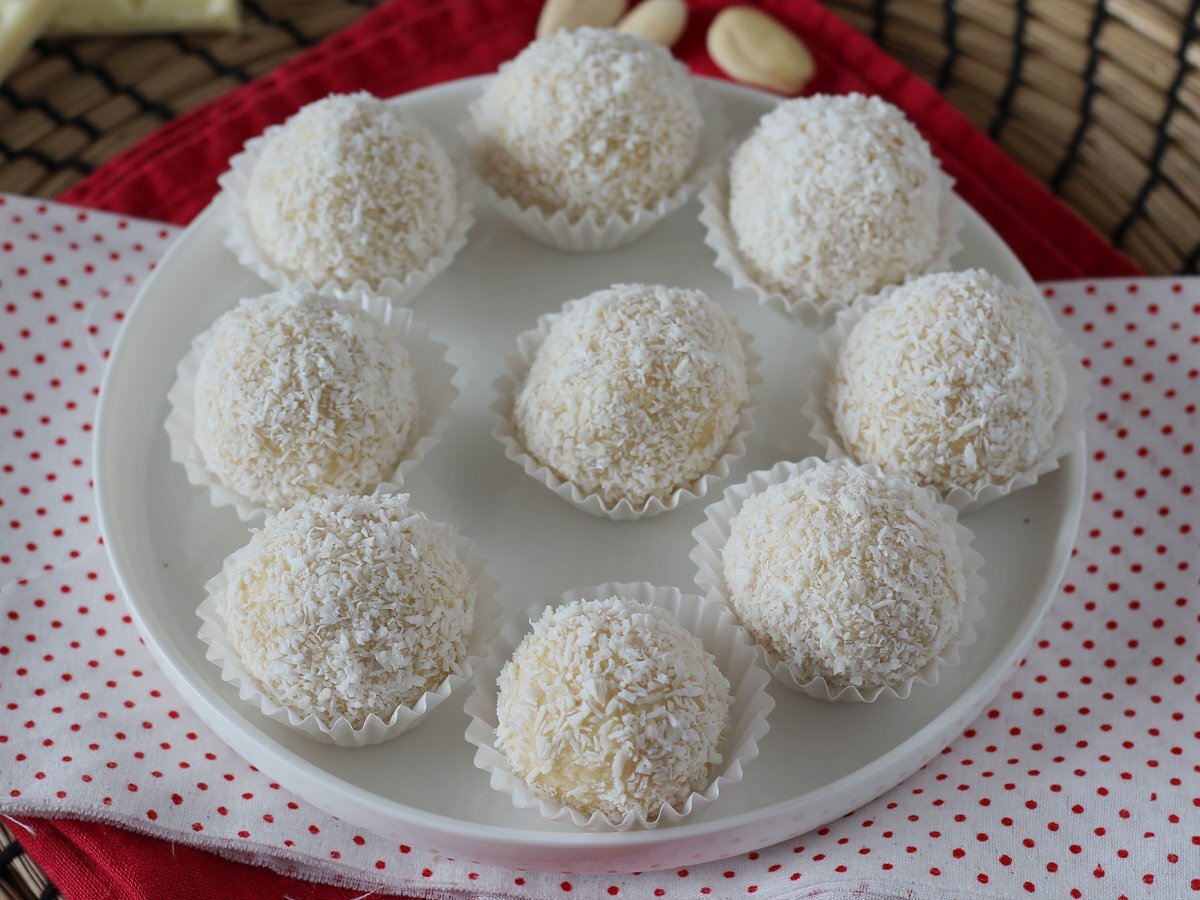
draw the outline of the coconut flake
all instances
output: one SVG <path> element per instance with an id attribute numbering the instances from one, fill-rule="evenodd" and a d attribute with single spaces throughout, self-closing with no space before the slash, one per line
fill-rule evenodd
<path id="1" fill-rule="evenodd" d="M 878 475 L 843 462 L 821 464 L 751 496 L 732 520 L 722 558 L 729 603 L 772 660 L 783 661 L 801 684 L 823 676 L 831 690 L 899 685 L 926 666 L 958 633 L 966 602 L 964 563 L 954 529 L 939 515 L 935 495 L 900 476 Z"/>
<path id="2" fill-rule="evenodd" d="M 1036 464 L 1053 444 L 1055 425 L 1065 409 L 1067 389 L 1066 373 L 1055 340 L 1057 329 L 1041 301 L 980 270 L 927 275 L 894 290 L 853 327 L 837 360 L 827 400 L 839 438 L 851 457 L 944 491 L 957 486 L 973 491 L 987 484 L 1002 484 Z"/>
<path id="3" fill-rule="evenodd" d="M 358 729 L 372 712 L 386 721 L 399 706 L 409 706 L 461 669 L 473 631 L 476 587 L 443 530 L 410 507 L 407 493 L 363 496 L 346 495 L 308 500 L 270 517 L 232 561 L 225 592 L 217 597 L 217 613 L 224 618 L 232 647 L 263 694 L 302 717 L 314 714 L 326 727 L 343 717 Z"/>
<path id="4" fill-rule="evenodd" d="M 515 400 L 514 419 L 520 441 L 529 454 L 584 491 L 598 494 L 609 504 L 627 497 L 636 507 L 653 495 L 663 500 L 710 469 L 736 430 L 741 408 L 749 399 L 745 353 L 732 322 L 702 292 L 654 285 L 615 285 L 570 305 L 548 333 Z"/>
<path id="5" fill-rule="evenodd" d="M 538 793 L 585 813 L 597 812 L 617 821 L 632 811 L 653 820 L 665 805 L 675 805 L 708 785 L 713 768 L 719 764 L 732 701 L 729 683 L 698 638 L 686 630 L 664 609 L 615 596 L 606 599 L 580 600 L 545 611 L 502 669 L 498 681 L 496 746 L 507 759 L 513 772 Z"/>
<path id="6" fill-rule="evenodd" d="M 458 186 L 454 165 L 436 138 L 410 115 L 364 92 L 348 95 L 332 95 L 302 108 L 269 138 L 254 166 L 245 198 L 246 213 L 257 242 L 271 266 L 293 279 L 320 285 L 332 280 L 346 290 L 359 281 L 374 285 L 389 277 L 401 281 L 441 252 L 449 240 L 458 216 Z"/>
<path id="7" fill-rule="evenodd" d="M 614 215 L 626 217 L 674 192 L 683 182 L 698 152 L 702 116 L 686 69 L 661 45 L 610 30 L 583 28 L 537 40 L 501 68 L 474 108 L 478 162 L 482 174 L 495 189 L 524 207 L 537 207 L 549 216 L 561 209 L 574 222 L 591 210 L 603 218 Z"/>
<path id="8" fill-rule="evenodd" d="M 783 102 L 767 115 L 736 151 L 730 166 L 729 215 L 739 253 L 757 283 L 795 302 L 807 298 L 819 307 L 829 302 L 846 303 L 927 270 L 941 250 L 941 206 L 952 186 L 927 144 L 900 109 L 876 97 L 852 94 L 843 96 L 820 95 Z"/>
<path id="9" fill-rule="evenodd" d="M 413 372 L 405 348 L 387 338 L 381 325 L 363 310 L 341 301 L 290 288 L 244 301 L 213 323 L 195 380 L 195 440 L 206 465 L 229 489 L 254 502 L 274 509 L 316 495 L 369 489 L 378 484 L 392 471 L 409 444 L 420 412 Z"/>

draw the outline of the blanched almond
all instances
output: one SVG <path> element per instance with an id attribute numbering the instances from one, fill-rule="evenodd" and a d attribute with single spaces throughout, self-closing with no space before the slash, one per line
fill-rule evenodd
<path id="1" fill-rule="evenodd" d="M 627 6 L 626 0 L 548 0 L 543 7 L 538 21 L 536 34 L 539 39 L 561 30 L 574 30 L 584 26 L 605 27 L 611 26 L 619 20 L 626 10 Z"/>
<path id="2" fill-rule="evenodd" d="M 642 37 L 668 47 L 673 46 L 685 30 L 688 18 L 688 9 L 685 0 L 643 0 L 619 21 L 617 29 L 622 32 Z"/>
<path id="3" fill-rule="evenodd" d="M 815 66 L 811 55 L 805 46 L 792 32 L 771 16 L 750 7 L 729 7 L 717 15 L 707 32 L 707 48 L 711 57 L 721 70 L 736 80 L 762 87 L 787 95 L 798 93 L 812 77 Z"/>

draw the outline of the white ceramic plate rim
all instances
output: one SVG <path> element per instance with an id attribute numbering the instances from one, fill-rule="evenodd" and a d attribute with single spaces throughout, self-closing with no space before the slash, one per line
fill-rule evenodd
<path id="1" fill-rule="evenodd" d="M 769 820 L 779 821 L 779 841 L 799 832 L 791 825 L 799 814 L 832 796 L 855 795 L 855 787 L 870 782 L 882 771 L 908 772 L 927 762 L 961 731 L 945 724 L 961 717 L 973 718 L 994 696 L 1031 643 L 1066 569 L 1080 517 L 1084 494 L 1086 446 L 1083 434 L 1063 466 L 1070 480 L 1051 562 L 1034 603 L 989 665 L 966 690 L 926 726 L 867 765 L 812 792 L 738 815 L 658 830 L 617 833 L 550 832 L 475 823 L 419 809 L 382 797 L 337 777 L 223 713 L 227 702 L 214 688 L 189 675 L 148 624 L 148 607 L 131 587 L 135 582 L 129 551 L 109 536 L 118 534 L 119 486 L 108 477 L 110 455 L 118 452 L 115 439 L 105 425 L 118 401 L 110 386 L 124 366 L 132 364 L 124 352 L 127 345 L 136 342 L 141 312 L 160 274 L 175 255 L 188 253 L 191 235 L 215 214 L 210 204 L 176 240 L 138 294 L 114 343 L 100 392 L 94 448 L 94 467 L 99 523 L 108 556 L 135 623 L 154 658 L 194 711 L 239 753 L 284 784 L 338 794 L 368 810 L 433 835 L 460 848 L 471 844 L 480 856 L 496 855 L 499 847 L 520 844 L 546 851 L 579 849 L 616 851 L 642 846 L 679 843 L 720 833 L 734 834 L 740 827 Z M 761 101 L 762 92 L 711 79 L 700 79 L 716 94 L 732 101 L 748 97 Z M 492 76 L 479 76 L 428 87 L 405 96 L 413 97 L 480 86 Z M 993 229 L 964 202 L 967 221 L 994 241 L 998 252 L 1013 255 Z M 849 809 L 841 809 L 824 817 L 828 822 Z"/>

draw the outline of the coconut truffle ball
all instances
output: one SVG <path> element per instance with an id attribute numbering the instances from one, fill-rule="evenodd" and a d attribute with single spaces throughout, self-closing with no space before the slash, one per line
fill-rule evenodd
<path id="1" fill-rule="evenodd" d="M 842 445 L 852 457 L 946 492 L 956 484 L 972 491 L 986 484 L 1001 484 L 1033 466 L 1053 445 L 1055 425 L 1063 412 L 1066 398 L 1066 375 L 1054 336 L 1057 330 L 1042 302 L 984 271 L 927 275 L 899 288 L 863 317 L 850 333 L 836 363 L 827 401 Z"/>
<path id="2" fill-rule="evenodd" d="M 375 288 L 387 276 L 401 281 L 411 272 L 421 269 L 445 248 L 458 217 L 459 193 L 454 166 L 439 142 L 411 116 L 366 93 L 330 96 L 304 107 L 268 138 L 252 169 L 245 197 L 245 212 L 257 244 L 269 264 L 294 281 L 305 280 L 318 287 L 331 280 L 346 290 L 359 280 Z"/>
<path id="3" fill-rule="evenodd" d="M 267 698 L 301 716 L 313 715 L 327 727 L 342 716 L 358 729 L 372 713 L 387 721 L 399 706 L 413 706 L 425 692 L 436 690 L 450 674 L 460 672 L 472 633 L 477 589 L 445 530 L 412 509 L 405 493 L 366 496 L 344 495 L 306 500 L 269 518 L 227 568 L 228 586 L 216 602 L 231 644 L 249 675 Z"/>
<path id="4" fill-rule="evenodd" d="M 721 750 L 732 701 L 729 683 L 698 638 L 686 630 L 664 609 L 615 596 L 547 609 L 502 669 L 498 682 L 496 744 L 515 774 L 539 794 L 586 814 L 598 811 L 615 823 L 632 811 L 654 820 L 664 804 L 676 806 L 708 785 L 714 767 L 722 761 Z"/>
<path id="5" fill-rule="evenodd" d="M 950 187 L 927 143 L 899 109 L 875 97 L 853 94 L 846 96 L 816 96 L 783 102 L 767 115 L 736 151 L 729 170 L 729 217 L 739 253 L 757 283 L 794 301 L 805 297 L 819 306 L 832 302 L 846 303 L 928 269 L 941 247 L 941 204 Z"/>
<path id="6" fill-rule="evenodd" d="M 194 388 L 194 438 L 205 465 L 226 487 L 254 503 L 277 509 L 312 496 L 370 489 L 388 477 L 415 436 L 420 406 L 407 351 L 385 333 L 382 326 L 357 306 L 294 289 L 286 290 L 245 300 L 214 322 L 200 357 Z"/>
<path id="7" fill-rule="evenodd" d="M 615 285 L 568 305 L 539 349 L 516 399 L 514 414 L 518 438 L 530 454 L 586 493 L 596 493 L 609 505 L 624 498 L 641 507 L 651 496 L 666 500 L 674 490 L 689 484 L 713 466 L 737 428 L 741 408 L 749 399 L 745 353 L 734 326 L 721 310 L 699 291 L 653 285 Z"/>
<path id="8" fill-rule="evenodd" d="M 513 198 L 521 207 L 536 207 L 549 216 L 562 210 L 573 223 L 591 211 L 602 221 L 617 215 L 625 218 L 673 193 L 684 181 L 698 153 L 701 115 L 687 71 L 665 48 L 644 39 L 610 30 L 582 28 L 538 39 L 502 68 L 473 108 L 480 172 L 500 194 Z"/>
<path id="9" fill-rule="evenodd" d="M 935 495 L 900 476 L 872 474 L 844 462 L 819 465 L 750 497 L 732 521 L 723 554 L 723 568 L 730 603 L 757 642 L 788 667 L 800 684 L 822 676 L 834 692 L 846 687 L 898 686 L 933 660 L 958 633 L 966 601 L 965 563 L 953 528 L 940 514 Z"/>

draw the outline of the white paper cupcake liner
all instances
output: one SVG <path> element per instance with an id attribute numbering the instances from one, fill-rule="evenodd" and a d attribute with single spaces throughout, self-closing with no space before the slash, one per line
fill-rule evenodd
<path id="1" fill-rule="evenodd" d="M 572 300 L 563 305 L 562 312 L 540 315 L 536 328 L 522 333 L 517 337 L 517 352 L 505 359 L 505 372 L 492 383 L 498 397 L 490 407 L 498 418 L 491 435 L 504 446 L 506 457 L 521 466 L 527 473 L 583 512 L 617 521 L 628 521 L 657 516 L 705 495 L 711 484 L 727 478 L 732 464 L 746 453 L 745 439 L 753 429 L 753 416 L 757 407 L 762 379 L 759 372 L 762 357 L 754 350 L 751 337 L 739 328 L 737 332 L 745 353 L 749 398 L 739 412 L 739 420 L 723 452 L 709 470 L 687 485 L 676 489 L 665 501 L 654 495 L 638 506 L 625 498 L 610 504 L 597 494 L 584 491 L 529 454 L 519 440 L 513 414 L 517 394 L 524 383 L 536 355 L 555 322 L 580 301 Z"/>
<path id="2" fill-rule="evenodd" d="M 769 729 L 768 716 L 776 704 L 766 689 L 771 677 L 758 665 L 759 651 L 728 609 L 672 587 L 659 587 L 644 583 L 610 583 L 565 592 L 554 603 L 533 605 L 522 615 L 507 621 L 489 646 L 486 658 L 475 667 L 471 690 L 464 707 L 471 720 L 465 736 L 477 749 L 473 764 L 489 774 L 492 788 L 510 795 L 515 808 L 536 808 L 545 819 L 571 822 L 574 826 L 600 831 L 623 831 L 654 828 L 664 823 L 674 824 L 717 800 L 721 791 L 743 779 L 745 766 L 759 754 L 759 744 Z M 681 805 L 664 804 L 652 820 L 633 811 L 616 823 L 598 812 L 587 815 L 538 794 L 511 770 L 505 757 L 494 745 L 497 722 L 497 679 L 502 668 L 531 627 L 530 620 L 539 618 L 546 608 L 580 599 L 601 599 L 618 596 L 669 610 L 686 630 L 699 637 L 729 682 L 733 701 L 721 761 L 704 791 L 691 793 Z"/>
<path id="3" fill-rule="evenodd" d="M 1062 459 L 1073 451 L 1079 435 L 1086 426 L 1086 409 L 1088 405 L 1087 378 L 1082 354 L 1047 312 L 1066 375 L 1066 398 L 1063 412 L 1055 425 L 1051 446 L 1034 466 L 1000 484 L 986 484 L 971 488 L 955 485 L 950 490 L 939 492 L 943 501 L 964 513 L 974 511 L 1012 492 L 1035 484 L 1040 477 L 1058 468 Z M 818 353 L 813 356 L 806 399 L 801 410 L 810 423 L 810 436 L 823 448 L 826 460 L 852 457 L 842 445 L 828 404 L 828 391 L 838 357 L 851 331 L 864 315 L 893 293 L 896 287 L 891 287 L 838 314 L 831 326 L 821 335 Z"/>
<path id="4" fill-rule="evenodd" d="M 224 244 L 237 258 L 241 265 L 274 287 L 295 286 L 327 296 L 343 298 L 356 291 L 365 290 L 385 296 L 396 305 L 409 305 L 432 280 L 449 266 L 467 243 L 468 233 L 474 222 L 471 199 L 476 189 L 471 175 L 463 164 L 456 164 L 458 195 L 458 207 L 455 222 L 444 247 L 421 267 L 399 278 L 388 276 L 376 284 L 358 280 L 348 287 L 333 279 L 314 284 L 309 278 L 293 278 L 276 266 L 258 243 L 245 210 L 245 201 L 254 165 L 267 142 L 285 126 L 276 124 L 266 129 L 263 134 L 246 142 L 242 151 L 230 159 L 228 169 L 217 179 L 222 191 L 217 200 L 220 220 L 224 226 Z"/>
<path id="5" fill-rule="evenodd" d="M 416 321 L 411 310 L 391 306 L 387 298 L 357 287 L 342 298 L 344 302 L 360 308 L 384 326 L 385 336 L 407 351 L 412 369 L 419 402 L 419 417 L 409 446 L 385 480 L 402 486 L 407 475 L 440 440 L 453 418 L 452 405 L 458 393 L 454 380 L 457 370 L 446 358 L 447 346 L 431 339 L 428 326 Z M 178 364 L 176 380 L 167 395 L 169 411 L 163 425 L 168 435 L 171 459 L 181 464 L 190 483 L 207 489 L 213 506 L 233 506 L 242 522 L 260 518 L 275 510 L 252 501 L 227 487 L 207 467 L 194 438 L 194 386 L 203 352 L 210 339 L 211 328 L 195 338 L 189 351 Z"/>
<path id="6" fill-rule="evenodd" d="M 549 216 L 536 206 L 523 207 L 515 200 L 496 191 L 483 175 L 482 167 L 475 163 L 476 184 L 493 207 L 531 239 L 566 252 L 585 253 L 607 251 L 635 241 L 656 224 L 681 208 L 713 176 L 725 152 L 725 121 L 715 100 L 701 95 L 699 99 L 702 121 L 696 158 L 686 179 L 676 190 L 653 205 L 638 210 L 629 217 L 614 215 L 602 218 L 591 210 L 574 223 L 562 210 Z M 476 100 L 469 107 L 469 114 L 460 130 L 472 160 L 478 159 L 480 138 L 475 122 L 480 101 Z"/>
<path id="7" fill-rule="evenodd" d="M 777 681 L 791 689 L 820 700 L 846 702 L 873 702 L 883 695 L 904 700 L 909 697 L 915 684 L 937 685 L 941 668 L 956 666 L 960 661 L 960 649 L 976 642 L 975 624 L 985 616 L 982 598 L 987 586 L 980 574 L 984 561 L 982 556 L 972 548 L 973 533 L 959 522 L 955 508 L 939 502 L 937 508 L 942 518 L 954 531 L 964 562 L 966 593 L 963 616 L 958 633 L 926 666 L 898 686 L 877 686 L 867 689 L 847 686 L 835 691 L 821 675 L 807 682 L 800 682 L 791 670 L 777 655 L 760 645 L 761 659 Z M 706 595 L 706 599 L 719 601 L 733 611 L 724 577 L 723 552 L 729 537 L 731 522 L 748 498 L 803 472 L 826 463 L 817 457 L 809 457 L 799 462 L 780 462 L 771 469 L 751 473 L 747 480 L 726 490 L 722 499 L 707 507 L 705 521 L 692 532 L 696 542 L 689 556 L 697 569 L 695 583 Z M 877 466 L 865 465 L 858 467 L 873 474 L 882 474 Z M 850 460 L 834 460 L 835 465 L 854 466 Z"/>
<path id="8" fill-rule="evenodd" d="M 752 292 L 760 305 L 771 306 L 797 318 L 808 327 L 817 328 L 828 324 L 839 311 L 859 302 L 860 297 L 849 301 L 823 301 L 812 295 L 789 297 L 760 285 L 738 250 L 736 237 L 728 218 L 729 163 L 728 159 L 722 161 L 712 178 L 700 194 L 701 208 L 700 221 L 706 228 L 705 243 L 715 254 L 715 267 L 730 277 L 735 289 Z M 907 280 L 929 273 L 950 270 L 952 259 L 962 247 L 959 234 L 964 223 L 962 203 L 953 192 L 954 181 L 939 168 L 938 177 L 942 184 L 942 196 L 939 209 L 939 246 L 936 254 L 926 267 L 908 275 Z"/>
<path id="9" fill-rule="evenodd" d="M 266 716 L 300 732 L 318 742 L 347 747 L 363 747 L 394 739 L 420 722 L 422 718 L 445 700 L 457 687 L 470 679 L 474 669 L 482 660 L 503 612 L 495 598 L 496 585 L 485 573 L 486 564 L 471 542 L 444 523 L 433 523 L 450 540 L 476 587 L 476 600 L 473 635 L 464 660 L 436 689 L 423 694 L 413 706 L 399 706 L 386 720 L 373 713 L 356 729 L 347 719 L 339 717 L 329 726 L 313 715 L 301 716 L 268 698 L 245 668 L 237 652 L 230 644 L 226 624 L 219 611 L 218 598 L 227 590 L 233 566 L 245 547 L 227 557 L 220 572 L 205 584 L 207 596 L 195 612 L 202 622 L 198 635 L 206 647 L 206 659 L 220 667 L 222 680 L 234 686 L 242 700 L 258 708 Z M 379 490 L 392 490 L 395 486 L 384 484 Z"/>

